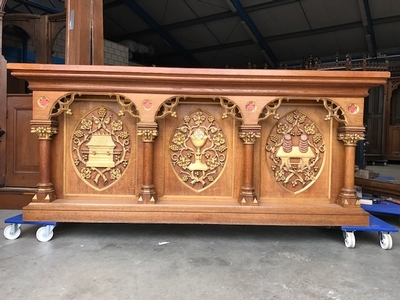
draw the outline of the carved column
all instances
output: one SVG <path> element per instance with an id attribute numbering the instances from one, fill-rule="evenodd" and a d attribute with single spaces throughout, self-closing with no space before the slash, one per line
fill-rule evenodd
<path id="1" fill-rule="evenodd" d="M 154 138 L 158 135 L 157 124 L 155 123 L 138 123 L 138 135 L 142 137 L 143 145 L 143 156 L 142 154 L 143 162 L 143 183 L 141 187 L 140 195 L 137 203 L 146 204 L 155 204 L 155 188 L 153 182 L 153 166 Z"/>
<path id="2" fill-rule="evenodd" d="M 340 127 L 338 130 L 338 139 L 344 142 L 345 152 L 344 162 L 345 166 L 344 179 L 344 186 L 341 190 L 339 197 L 340 205 L 345 206 L 356 206 L 357 202 L 356 191 L 354 187 L 355 177 L 354 179 L 355 174 L 354 170 L 355 166 L 355 160 L 356 146 L 358 141 L 363 140 L 365 135 L 364 133 L 365 127 Z"/>
<path id="3" fill-rule="evenodd" d="M 58 122 L 54 121 L 38 120 L 31 120 L 31 133 L 37 133 L 39 140 L 39 182 L 37 186 L 37 192 L 32 200 L 35 202 L 51 202 L 56 198 L 51 180 L 51 139 L 52 135 L 58 133 Z"/>
<path id="4" fill-rule="evenodd" d="M 254 146 L 256 139 L 260 137 L 261 125 L 241 125 L 240 128 L 239 136 L 243 141 L 244 146 L 243 173 L 243 184 L 241 188 L 240 195 L 240 201 L 241 205 L 258 205 L 257 197 L 255 193 L 253 173 L 254 173 Z"/>

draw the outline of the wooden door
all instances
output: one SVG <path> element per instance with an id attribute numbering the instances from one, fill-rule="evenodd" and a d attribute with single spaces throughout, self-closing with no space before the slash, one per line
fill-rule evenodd
<path id="1" fill-rule="evenodd" d="M 385 158 L 389 160 L 400 160 L 400 91 L 399 84 L 400 82 L 399 77 L 389 81 L 388 96 L 387 115 L 388 120 L 387 131 L 387 139 L 385 153 Z"/>
<path id="2" fill-rule="evenodd" d="M 366 125 L 366 142 L 367 140 L 366 150 L 367 160 L 382 159 L 384 152 L 383 146 L 384 144 L 383 128 L 384 122 L 384 97 L 383 86 L 378 87 L 374 87 L 369 90 L 369 97 L 367 97 L 365 103 L 364 118 L 364 122 Z"/>
<path id="3" fill-rule="evenodd" d="M 32 95 L 8 95 L 7 100 L 7 126 L 6 149 L 7 154 L 6 162 L 7 166 L 5 183 L 7 187 L 33 187 L 37 185 L 38 181 L 38 139 L 36 135 L 30 133 L 30 121 L 32 118 Z"/>

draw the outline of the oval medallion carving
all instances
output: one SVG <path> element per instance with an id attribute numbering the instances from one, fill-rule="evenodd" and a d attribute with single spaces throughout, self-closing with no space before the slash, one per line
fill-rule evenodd
<path id="1" fill-rule="evenodd" d="M 213 116 L 200 109 L 190 114 L 186 115 L 173 134 L 170 144 L 170 157 L 174 172 L 181 182 L 197 192 L 204 190 L 213 184 L 222 172 L 225 166 L 227 149 L 225 136 L 221 128 Z"/>
<path id="2" fill-rule="evenodd" d="M 266 147 L 267 159 L 276 182 L 280 184 L 287 190 L 296 194 L 305 190 L 313 184 L 317 180 L 322 168 L 324 159 L 325 147 L 322 134 L 315 123 L 304 114 L 298 111 L 294 111 L 284 116 L 273 128 L 268 138 Z"/>
<path id="3" fill-rule="evenodd" d="M 72 138 L 72 147 L 71 151 L 73 163 L 77 172 L 85 183 L 97 190 L 105 190 L 121 178 L 128 165 L 130 156 L 130 136 L 125 127 L 121 119 L 117 117 L 118 114 L 103 106 L 101 106 L 87 113 L 76 126 Z"/>

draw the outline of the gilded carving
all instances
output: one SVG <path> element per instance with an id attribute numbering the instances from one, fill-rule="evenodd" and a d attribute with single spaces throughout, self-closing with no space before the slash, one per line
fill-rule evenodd
<path id="1" fill-rule="evenodd" d="M 261 137 L 261 135 L 259 132 L 247 131 L 242 131 L 239 133 L 239 137 L 243 140 L 244 144 L 254 144 L 256 140 L 256 139 Z"/>
<path id="2" fill-rule="evenodd" d="M 364 140 L 365 136 L 364 133 L 339 133 L 338 135 L 338 139 L 342 141 L 343 141 L 344 144 L 350 146 L 356 146 L 358 141 Z"/>
<path id="3" fill-rule="evenodd" d="M 283 100 L 289 101 L 289 99 L 285 98 L 279 98 L 269 103 L 264 107 L 259 116 L 259 121 L 262 120 L 266 119 L 270 116 L 273 115 L 275 120 L 280 118 L 280 116 L 277 112 L 277 110 L 281 105 Z"/>
<path id="4" fill-rule="evenodd" d="M 153 142 L 155 138 L 156 137 L 158 136 L 158 132 L 157 129 L 138 129 L 137 134 L 142 137 L 142 141 L 145 142 Z"/>
<path id="5" fill-rule="evenodd" d="M 227 150 L 226 139 L 222 130 L 215 120 L 213 116 L 200 109 L 190 114 L 185 116 L 182 122 L 176 129 L 173 135 L 169 146 L 171 161 L 174 170 L 179 179 L 185 184 L 196 191 L 200 191 L 210 186 L 218 177 L 222 172 L 225 165 Z"/>
<path id="6" fill-rule="evenodd" d="M 94 189 L 103 190 L 109 187 L 119 179 L 121 178 L 128 165 L 130 156 L 130 136 L 125 127 L 122 121 L 118 116 L 106 107 L 102 106 L 93 110 L 83 117 L 75 129 L 72 136 L 72 159 L 77 172 L 82 180 Z"/>
<path id="7" fill-rule="evenodd" d="M 229 115 L 236 119 L 240 120 L 244 119 L 243 118 L 240 108 L 233 102 L 228 99 L 224 98 L 217 98 L 215 99 L 220 101 L 220 104 L 221 106 L 224 110 L 224 114 L 223 112 L 222 117 L 224 119 L 228 117 L 228 115 Z"/>
<path id="8" fill-rule="evenodd" d="M 50 139 L 52 135 L 57 134 L 58 132 L 58 128 L 54 127 L 35 126 L 32 126 L 31 129 L 31 133 L 37 133 L 40 140 L 41 139 Z"/>
<path id="9" fill-rule="evenodd" d="M 127 113 L 136 118 L 139 118 L 139 114 L 137 110 L 135 105 L 132 100 L 121 95 L 115 94 L 111 94 L 110 97 L 112 96 L 116 98 L 117 103 L 121 106 L 121 110 L 119 110 L 118 114 L 119 116 L 123 116 Z"/>
<path id="10" fill-rule="evenodd" d="M 185 98 L 181 96 L 177 96 L 169 99 L 162 103 L 162 104 L 158 110 L 155 118 L 156 120 L 164 118 L 168 115 L 170 115 L 173 117 L 177 117 L 176 111 L 174 111 L 175 107 L 179 104 L 180 100 L 184 99 Z"/>
<path id="11" fill-rule="evenodd" d="M 295 193 L 301 192 L 312 185 L 316 181 L 321 170 L 324 158 L 325 146 L 323 141 L 323 137 L 315 123 L 304 114 L 298 111 L 294 111 L 282 118 L 280 122 L 275 125 L 268 138 L 266 149 L 269 160 L 269 164 L 276 181 L 289 191 Z"/>
<path id="12" fill-rule="evenodd" d="M 318 99 L 317 98 L 317 102 L 322 101 L 325 108 L 328 112 L 328 113 L 325 117 L 325 121 L 331 120 L 333 118 L 339 122 L 340 123 L 348 124 L 347 123 L 347 119 L 345 114 L 343 110 L 340 106 L 333 102 L 328 99 L 322 98 Z"/>

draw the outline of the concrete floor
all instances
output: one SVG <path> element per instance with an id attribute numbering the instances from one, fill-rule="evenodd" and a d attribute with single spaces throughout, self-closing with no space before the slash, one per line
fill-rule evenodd
<path id="1" fill-rule="evenodd" d="M 353 249 L 345 248 L 340 228 L 243 226 L 146 225 L 121 224 L 63 224 L 57 225 L 53 240 L 44 243 L 37 241 L 35 237 L 37 226 L 23 224 L 21 236 L 16 240 L 0 239 L 1 299 L 144 299 L 287 299 L 363 299 L 399 299 L 400 291 L 399 277 L 400 271 L 400 237 L 398 233 L 393 233 L 393 250 L 381 250 L 377 234 L 372 232 L 356 232 L 357 246 Z M 385 220 L 400 228 L 399 218 L 383 216 Z M 0 214 L 0 220 L 9 217 L 19 212 L 2 210 Z"/>
<path id="2" fill-rule="evenodd" d="M 381 250 L 377 233 L 369 232 L 356 232 L 356 248 L 350 250 L 344 246 L 342 232 L 339 228 L 256 226 L 143 225 L 123 224 L 63 224 L 56 226 L 53 240 L 44 243 L 37 241 L 35 237 L 37 226 L 23 224 L 21 237 L 12 241 L 0 236 L 0 267 L 1 299 L 48 299 L 52 300 L 65 299 L 117 299 L 162 300 L 219 299 L 319 299 L 365 300 L 372 299 L 400 299 L 400 234 L 393 233 L 393 250 Z M 400 229 L 399 217 L 379 216 Z M 18 211 L 0 210 L 0 220 L 16 215 Z M 0 222 L 1 231 L 7 225 Z"/>

